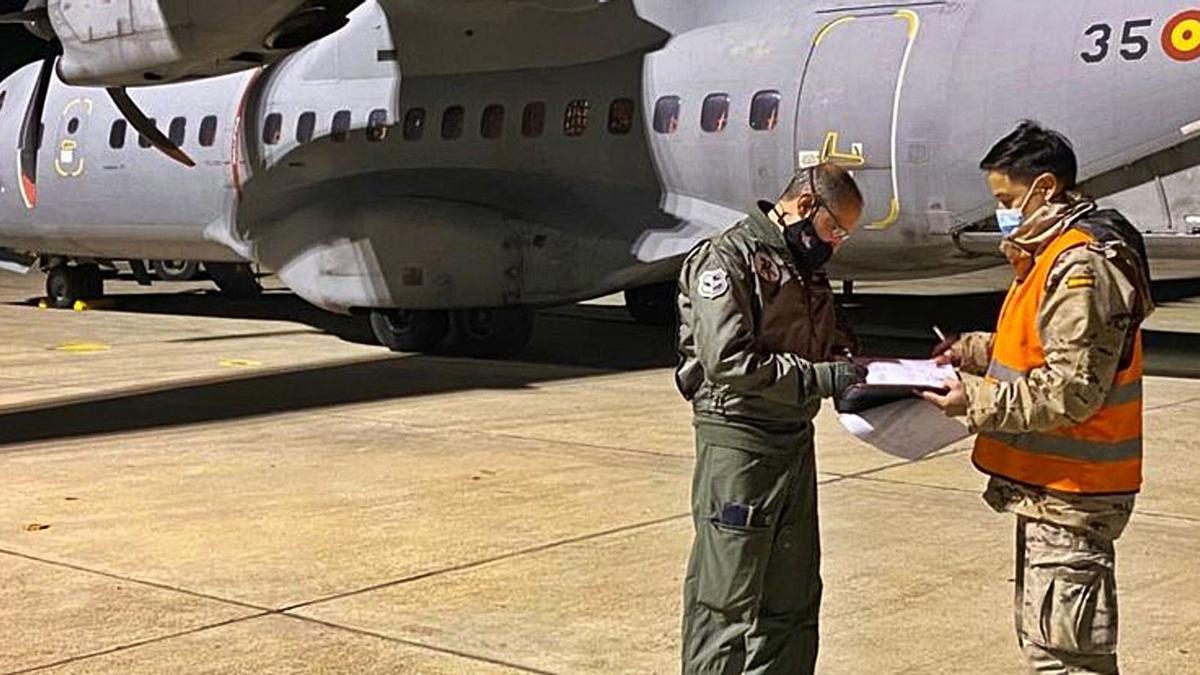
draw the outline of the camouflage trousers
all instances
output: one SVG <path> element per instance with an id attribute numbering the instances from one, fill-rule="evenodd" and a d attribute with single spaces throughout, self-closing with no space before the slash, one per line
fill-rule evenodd
<path id="1" fill-rule="evenodd" d="M 818 647 L 818 616 L 822 591 L 812 425 L 779 433 L 723 420 L 696 419 L 697 460 L 693 481 L 692 505 L 695 535 L 684 586 L 682 673 L 686 675 L 752 673 L 813 674 Z"/>
<path id="2" fill-rule="evenodd" d="M 1015 611 L 1016 629 L 1020 645 L 1032 673 L 1114 675 L 1119 673 L 1116 654 L 1118 619 L 1114 544 L 1112 539 L 1093 531 L 1068 527 L 1018 515 Z"/>

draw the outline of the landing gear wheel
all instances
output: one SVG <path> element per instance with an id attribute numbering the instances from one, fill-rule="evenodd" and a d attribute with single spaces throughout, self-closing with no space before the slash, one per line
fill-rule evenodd
<path id="1" fill-rule="evenodd" d="M 177 282 L 189 281 L 194 279 L 199 272 L 199 263 L 192 261 L 170 260 L 156 260 L 152 262 L 152 266 L 158 278 L 164 281 Z"/>
<path id="2" fill-rule="evenodd" d="M 454 313 L 454 339 L 457 349 L 468 355 L 478 357 L 498 357 L 514 355 L 523 349 L 532 337 L 534 315 L 531 310 L 516 308 L 463 310 Z"/>
<path id="3" fill-rule="evenodd" d="M 71 309 L 77 301 L 96 299 L 103 296 L 103 278 L 99 266 L 92 264 L 78 266 L 58 265 L 50 269 L 47 276 L 46 289 L 48 302 L 52 307 L 60 309 Z"/>
<path id="4" fill-rule="evenodd" d="M 370 323 L 377 340 L 391 351 L 400 352 L 424 352 L 432 350 L 445 338 L 449 331 L 449 316 L 447 312 L 439 311 L 404 310 L 380 310 L 372 310 L 370 317 Z"/>
<path id="5" fill-rule="evenodd" d="M 640 324 L 663 327 L 671 325 L 676 319 L 677 287 L 674 282 L 654 285 L 631 289 L 625 291 L 626 308 L 630 315 Z"/>
<path id="6" fill-rule="evenodd" d="M 205 263 L 204 267 L 222 293 L 227 297 L 234 299 L 250 299 L 258 297 L 263 290 L 251 265 L 240 263 Z"/>

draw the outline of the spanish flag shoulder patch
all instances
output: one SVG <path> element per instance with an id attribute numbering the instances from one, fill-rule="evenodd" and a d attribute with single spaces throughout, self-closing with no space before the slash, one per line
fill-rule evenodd
<path id="1" fill-rule="evenodd" d="M 1066 284 L 1068 289 L 1093 288 L 1096 284 L 1096 278 L 1092 275 L 1076 275 L 1078 276 L 1067 277 Z"/>

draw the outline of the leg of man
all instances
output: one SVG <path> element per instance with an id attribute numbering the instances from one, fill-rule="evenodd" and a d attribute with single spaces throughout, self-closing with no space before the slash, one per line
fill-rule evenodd
<path id="1" fill-rule="evenodd" d="M 784 439 L 791 452 L 781 452 L 781 441 L 761 432 L 741 431 L 728 425 L 696 424 L 697 460 L 693 483 L 693 518 L 696 533 L 685 580 L 684 597 L 682 670 L 686 675 L 742 673 L 746 660 L 746 640 L 762 603 L 764 582 L 781 513 L 794 477 L 796 434 L 788 434 Z M 721 522 L 721 515 L 730 504 L 754 508 L 750 524 L 733 527 Z"/>
<path id="2" fill-rule="evenodd" d="M 1037 673 L 1115 675 L 1119 672 L 1116 653 L 1118 616 L 1115 577 L 1115 553 L 1112 539 L 1087 531 L 1021 517 L 1018 521 L 1018 542 L 1024 541 L 1023 556 L 1018 552 L 1018 562 L 1024 561 L 1017 569 L 1018 592 L 1017 623 L 1018 637 L 1031 671 Z"/>
<path id="3" fill-rule="evenodd" d="M 784 673 L 791 675 L 811 675 L 815 670 L 818 647 L 818 622 L 822 591 L 820 571 L 820 542 L 814 450 L 810 431 L 799 451 L 788 489 L 789 497 L 781 515 L 764 581 L 763 599 L 756 621 L 747 638 L 749 654 L 745 673 L 757 675 Z"/>

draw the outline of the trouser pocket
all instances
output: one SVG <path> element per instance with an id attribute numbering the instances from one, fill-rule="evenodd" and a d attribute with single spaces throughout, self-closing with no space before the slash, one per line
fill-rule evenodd
<path id="1" fill-rule="evenodd" d="M 772 542 L 772 529 L 765 527 L 732 527 L 710 519 L 697 533 L 696 552 L 698 558 L 696 598 L 700 604 L 733 617 L 747 618 L 757 610 L 762 595 L 764 578 L 769 560 Z"/>
<path id="2" fill-rule="evenodd" d="M 1034 523 L 1025 570 L 1021 620 L 1025 637 L 1034 643 L 1047 648 L 1079 654 L 1111 654 L 1116 652 L 1118 619 L 1114 559 L 1111 542 L 1097 539 L 1092 535 L 1042 523 Z"/>

